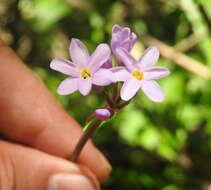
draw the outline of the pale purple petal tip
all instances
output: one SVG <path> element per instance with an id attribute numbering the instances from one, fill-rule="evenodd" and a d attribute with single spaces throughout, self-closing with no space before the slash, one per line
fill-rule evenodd
<path id="1" fill-rule="evenodd" d="M 112 115 L 110 111 L 106 108 L 102 108 L 100 109 L 96 109 L 95 114 L 97 118 L 104 121 L 109 119 Z"/>
<path id="2" fill-rule="evenodd" d="M 110 53 L 111 53 L 109 46 L 107 44 L 101 43 L 103 44 L 98 45 L 96 49 L 91 56 L 89 60 L 89 66 L 91 70 L 93 73 L 97 71 L 110 57 Z"/>
<path id="3" fill-rule="evenodd" d="M 148 96 L 148 98 L 155 102 L 162 102 L 164 99 L 164 93 L 162 89 L 158 83 L 156 81 L 152 80 L 150 81 L 144 81 L 142 87 L 141 87 L 146 96 Z"/>
<path id="4" fill-rule="evenodd" d="M 78 86 L 77 82 L 78 84 L 78 79 L 76 78 L 68 78 L 64 80 L 63 80 L 59 86 L 57 90 L 58 94 L 63 95 L 71 94 L 72 93 L 76 91 L 77 89 L 78 91 Z"/>
<path id="5" fill-rule="evenodd" d="M 70 45 L 70 55 L 72 59 L 73 62 L 79 66 L 86 66 L 88 63 L 89 58 L 89 54 L 87 49 L 83 43 L 78 39 L 72 38 Z"/>
<path id="6" fill-rule="evenodd" d="M 126 68 L 122 67 L 115 67 L 111 69 L 110 69 L 114 74 L 115 79 L 116 81 L 120 81 L 122 82 L 126 81 L 130 78 L 131 74 L 128 72 Z"/>
<path id="7" fill-rule="evenodd" d="M 85 96 L 89 94 L 91 90 L 92 86 L 91 78 L 84 79 L 80 78 L 79 80 L 78 78 L 78 89 L 81 94 Z"/>
<path id="8" fill-rule="evenodd" d="M 131 37 L 130 50 L 131 50 L 135 43 L 137 39 L 137 35 L 136 34 L 132 32 Z"/>
<path id="9" fill-rule="evenodd" d="M 108 69 L 102 69 L 104 68 L 100 69 L 93 75 L 92 79 L 92 83 L 99 86 L 106 86 L 112 83 L 115 83 L 116 82 L 114 73 Z"/>
<path id="10" fill-rule="evenodd" d="M 80 74 L 76 71 L 75 66 L 73 63 L 65 59 L 56 58 L 52 60 L 50 64 L 50 68 L 54 70 L 58 71 L 67 75 L 69 75 L 73 77 L 78 77 L 79 75 Z"/>
<path id="11" fill-rule="evenodd" d="M 121 26 L 120 26 L 117 24 L 115 24 L 112 28 L 112 34 L 119 33 L 117 32 L 121 32 L 122 29 Z"/>
<path id="12" fill-rule="evenodd" d="M 138 65 L 140 68 L 142 70 L 148 67 L 153 66 L 157 62 L 159 58 L 159 54 L 160 54 L 158 49 L 156 47 L 152 46 L 150 46 L 150 47 L 146 49 L 141 57 L 138 62 Z"/>
<path id="13" fill-rule="evenodd" d="M 122 30 L 120 38 L 122 41 L 129 39 L 130 41 L 130 37 L 131 33 L 130 35 L 131 31 L 130 33 L 130 28 L 126 27 L 125 26 Z M 129 41 L 129 43 L 130 43 L 130 42 Z"/>
<path id="14" fill-rule="evenodd" d="M 153 67 L 148 67 L 145 69 L 144 70 L 144 76 L 145 80 L 150 80 L 159 79 L 167 76 L 171 73 L 170 72 L 167 68 L 163 67 L 157 67 L 151 66 Z"/>
<path id="15" fill-rule="evenodd" d="M 130 78 L 130 79 L 125 82 L 124 83 L 122 87 L 120 92 L 120 96 L 122 100 L 127 101 L 131 99 L 131 98 L 135 96 L 139 89 L 142 85 L 142 81 L 137 80 L 133 77 Z"/>

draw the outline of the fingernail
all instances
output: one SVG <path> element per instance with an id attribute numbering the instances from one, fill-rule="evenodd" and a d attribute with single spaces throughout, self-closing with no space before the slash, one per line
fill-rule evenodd
<path id="1" fill-rule="evenodd" d="M 64 174 L 60 173 L 62 174 L 56 174 L 50 177 L 49 181 L 48 182 L 48 190 L 77 190 L 95 190 L 93 185 L 92 184 L 89 180 L 89 179 L 84 176 L 75 174 Z"/>

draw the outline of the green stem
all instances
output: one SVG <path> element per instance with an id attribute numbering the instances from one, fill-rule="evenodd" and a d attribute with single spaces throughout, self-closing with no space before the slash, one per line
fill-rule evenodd
<path id="1" fill-rule="evenodd" d="M 79 156 L 84 146 L 88 140 L 93 134 L 95 130 L 102 122 L 101 120 L 97 119 L 93 121 L 84 132 L 78 142 L 71 156 L 70 161 L 75 162 Z"/>
<path id="2" fill-rule="evenodd" d="M 91 123 L 88 127 L 84 132 L 78 142 L 71 156 L 70 161 L 71 161 L 75 162 L 78 158 L 84 146 L 88 140 L 93 134 L 94 132 L 97 128 L 102 122 L 101 120 L 97 119 L 91 122 Z M 117 84 L 114 88 L 112 99 L 113 98 L 116 100 L 112 100 L 111 97 L 104 92 L 101 93 L 106 97 L 108 107 L 116 113 L 126 106 L 131 102 L 129 101 L 125 102 L 121 102 L 121 99 L 119 95 L 118 87 Z M 90 115 L 93 116 L 93 114 Z"/>
<path id="3" fill-rule="evenodd" d="M 114 83 L 116 84 L 113 84 L 113 92 L 112 99 L 116 104 L 117 97 L 118 99 L 119 92 L 118 87 L 118 83 Z"/>
<path id="4" fill-rule="evenodd" d="M 121 109 L 127 106 L 130 102 L 131 101 L 123 101 L 125 102 L 120 102 L 117 106 L 118 109 Z"/>
<path id="5" fill-rule="evenodd" d="M 113 108 L 114 107 L 114 103 L 110 96 L 105 92 L 103 90 L 102 94 L 106 99 L 107 103 L 109 106 L 109 107 Z"/>

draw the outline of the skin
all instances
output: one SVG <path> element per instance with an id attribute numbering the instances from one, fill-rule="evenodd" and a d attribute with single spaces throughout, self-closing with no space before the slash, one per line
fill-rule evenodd
<path id="1" fill-rule="evenodd" d="M 60 105 L 51 95 L 47 89 L 43 84 L 23 63 L 12 50 L 0 40 L 0 189 L 5 190 L 46 190 L 48 179 L 54 174 L 61 173 L 78 174 L 87 177 L 92 183 L 95 188 L 99 190 L 99 184 L 106 179 L 112 169 L 105 158 L 96 148 L 90 140 L 84 148 L 77 162 L 73 163 L 68 161 L 76 143 L 81 135 L 82 131 L 78 123 L 66 113 Z"/>

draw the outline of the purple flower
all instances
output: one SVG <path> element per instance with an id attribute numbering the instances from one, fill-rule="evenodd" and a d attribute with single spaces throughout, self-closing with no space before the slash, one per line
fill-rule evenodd
<path id="1" fill-rule="evenodd" d="M 96 49 L 90 57 L 87 49 L 81 41 L 77 39 L 72 39 L 70 45 L 70 55 L 72 59 L 72 62 L 64 59 L 58 59 L 58 58 L 51 60 L 50 67 L 55 70 L 63 73 L 70 76 L 66 80 L 62 81 L 57 90 L 58 94 L 65 95 L 70 94 L 78 90 L 79 90 L 82 95 L 88 95 L 91 90 L 92 84 L 100 86 L 104 86 L 108 85 L 114 81 L 114 74 L 109 70 L 101 67 L 110 57 L 110 50 L 108 44 L 100 44 Z"/>
<path id="2" fill-rule="evenodd" d="M 138 61 L 137 61 L 123 48 L 119 48 L 116 50 L 121 60 L 124 64 L 127 67 L 117 67 L 112 69 L 115 75 L 117 81 L 123 81 L 124 83 L 121 89 L 120 95 L 123 100 L 127 101 L 133 97 L 133 95 L 134 97 L 140 88 L 141 88 L 145 94 L 146 95 L 153 101 L 156 102 L 162 102 L 164 98 L 164 94 L 163 91 L 159 85 L 155 80 L 166 76 L 170 74 L 169 70 L 163 67 L 156 67 L 154 66 L 156 63 L 159 57 L 159 52 L 157 48 L 155 47 L 148 47 L 150 48 L 146 49 L 144 53 Z"/>
<path id="3" fill-rule="evenodd" d="M 133 46 L 136 41 L 137 37 L 136 34 L 130 31 L 130 28 L 126 27 L 123 28 L 116 24 L 116 25 L 113 26 L 112 30 L 112 34 L 111 47 L 114 54 L 118 57 L 118 55 L 116 51 L 116 49 L 120 47 L 125 48 L 129 53 Z"/>
<path id="4" fill-rule="evenodd" d="M 102 108 L 100 109 L 96 109 L 95 114 L 97 118 L 104 121 L 104 120 L 108 120 L 112 115 L 110 111 L 108 111 L 110 110 L 106 108 Z"/>

